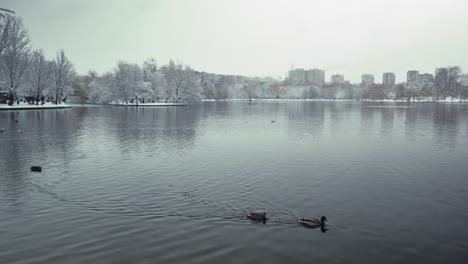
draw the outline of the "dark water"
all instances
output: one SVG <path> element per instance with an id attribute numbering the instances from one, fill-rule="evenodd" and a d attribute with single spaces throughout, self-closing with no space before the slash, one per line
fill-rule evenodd
<path id="1" fill-rule="evenodd" d="M 468 104 L 426 104 L 406 105 L 355 103 L 287 102 L 214 102 L 192 107 L 147 108 L 101 107 L 78 107 L 62 110 L 0 112 L 0 128 L 7 128 L 0 136 L 0 263 L 315 263 L 467 263 L 468 250 Z M 326 234 L 319 229 L 306 229 L 298 225 L 296 216 L 317 217 L 325 214 L 331 223 Z M 251 210 L 265 211 L 270 219 L 265 225 L 248 221 L 244 216 Z M 43 165 L 42 174 L 29 172 L 30 165 Z"/>

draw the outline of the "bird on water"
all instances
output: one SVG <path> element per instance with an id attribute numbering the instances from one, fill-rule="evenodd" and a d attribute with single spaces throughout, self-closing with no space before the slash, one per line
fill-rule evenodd
<path id="1" fill-rule="evenodd" d="M 325 222 L 327 222 L 327 218 L 324 216 L 322 216 L 320 220 L 315 218 L 307 219 L 308 218 L 303 218 L 299 219 L 299 223 L 307 227 L 314 228 L 321 227 L 325 227 Z"/>
<path id="2" fill-rule="evenodd" d="M 246 217 L 248 218 L 255 221 L 261 221 L 265 224 L 267 219 L 266 214 L 266 213 L 262 212 L 264 213 L 256 212 L 252 212 Z"/>

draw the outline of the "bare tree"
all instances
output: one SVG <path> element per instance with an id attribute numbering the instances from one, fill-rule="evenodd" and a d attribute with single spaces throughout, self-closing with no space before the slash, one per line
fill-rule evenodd
<path id="1" fill-rule="evenodd" d="M 45 58 L 42 50 L 34 51 L 31 57 L 29 70 L 28 73 L 28 81 L 30 85 L 31 91 L 34 95 L 36 99 L 36 103 L 38 106 L 40 100 L 43 95 L 43 91 L 49 86 L 51 85 L 52 77 L 52 62 L 47 61 Z"/>
<path id="2" fill-rule="evenodd" d="M 10 39 L 9 36 L 11 29 L 12 22 L 14 21 L 14 17 L 10 15 L 4 15 L 0 12 L 0 55 L 2 54 L 4 50 L 9 44 Z"/>
<path id="3" fill-rule="evenodd" d="M 70 60 L 66 56 L 64 51 L 62 48 L 57 54 L 56 58 L 54 62 L 54 83 L 53 90 L 55 101 L 55 105 L 62 101 L 64 97 L 64 93 L 67 89 L 71 87 L 71 82 L 75 74 L 74 67 Z"/>
<path id="4" fill-rule="evenodd" d="M 26 28 L 24 26 L 21 18 L 17 17 L 12 17 L 6 14 L 5 19 L 10 20 L 7 32 L 6 41 L 6 45 L 3 49 L 3 53 L 1 54 L 0 67 L 0 72 L 3 79 L 9 87 L 10 91 L 10 103 L 12 103 L 17 96 L 18 89 L 25 83 L 25 74 L 28 64 L 30 49 L 30 42 L 29 35 Z"/>

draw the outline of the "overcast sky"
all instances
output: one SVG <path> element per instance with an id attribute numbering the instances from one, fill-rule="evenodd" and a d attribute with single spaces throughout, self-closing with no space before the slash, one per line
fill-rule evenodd
<path id="1" fill-rule="evenodd" d="M 153 57 L 160 63 L 165 64 L 171 59 L 188 64 L 198 70 L 216 73 L 255 76 L 284 76 L 293 63 L 295 68 L 321 68 L 326 70 L 326 78 L 335 73 L 344 74 L 347 80 L 358 82 L 362 73 L 372 73 L 380 83 L 383 71 L 388 71 L 397 73 L 397 81 L 406 81 L 406 70 L 411 69 L 433 73 L 436 66 L 459 65 L 468 72 L 468 0 L 309 0 L 93 0 L 0 0 L 0 7 L 12 9 L 23 19 L 30 32 L 33 48 L 42 48 L 48 57 L 52 57 L 58 49 L 63 48 L 81 74 L 93 69 L 100 73 L 112 70 L 118 60 L 140 63 L 149 57 Z"/>

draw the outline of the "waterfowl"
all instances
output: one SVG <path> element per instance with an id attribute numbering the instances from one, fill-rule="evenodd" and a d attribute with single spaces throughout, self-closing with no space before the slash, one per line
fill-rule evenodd
<path id="1" fill-rule="evenodd" d="M 2 133 L 7 130 L 5 128 L 1 128 L 0 131 L 0 133 Z"/>
<path id="2" fill-rule="evenodd" d="M 253 212 L 248 215 L 247 214 L 247 218 L 252 219 L 250 220 L 261 221 L 266 221 L 267 217 L 266 219 L 266 213 Z"/>
<path id="3" fill-rule="evenodd" d="M 42 171 L 42 167 L 38 166 L 31 166 L 31 171 L 34 172 L 41 172 Z"/>
<path id="4" fill-rule="evenodd" d="M 315 218 L 308 219 L 304 218 L 299 219 L 299 223 L 307 227 L 311 228 L 324 227 L 327 220 L 328 219 L 324 216 L 322 216 L 320 220 L 319 220 Z"/>

